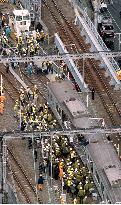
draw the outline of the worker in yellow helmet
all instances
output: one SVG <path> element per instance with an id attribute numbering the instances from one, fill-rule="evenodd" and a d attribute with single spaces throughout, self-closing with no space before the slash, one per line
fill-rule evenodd
<path id="1" fill-rule="evenodd" d="M 36 39 L 38 43 L 40 42 L 41 38 L 39 31 L 37 31 L 36 34 Z"/>
<path id="2" fill-rule="evenodd" d="M 30 49 L 30 54 L 32 57 L 35 53 L 35 49 L 33 44 L 31 42 Z"/>
<path id="3" fill-rule="evenodd" d="M 22 36 L 19 36 L 18 43 L 21 44 L 22 44 L 23 40 Z"/>
<path id="4" fill-rule="evenodd" d="M 45 36 L 45 35 L 43 30 L 41 30 L 40 34 L 40 38 L 43 43 Z"/>

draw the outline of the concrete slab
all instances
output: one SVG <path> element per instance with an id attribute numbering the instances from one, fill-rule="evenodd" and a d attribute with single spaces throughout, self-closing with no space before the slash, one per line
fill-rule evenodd
<path id="1" fill-rule="evenodd" d="M 55 80 L 56 74 L 56 73 L 52 74 L 49 74 L 46 76 L 50 81 L 51 82 L 57 81 Z"/>

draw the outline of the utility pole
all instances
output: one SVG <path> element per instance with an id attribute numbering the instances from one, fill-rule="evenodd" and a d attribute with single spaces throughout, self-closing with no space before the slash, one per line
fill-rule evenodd
<path id="1" fill-rule="evenodd" d="M 2 175 L 3 180 L 2 178 L 2 184 L 3 198 L 3 203 L 8 203 L 8 198 L 6 190 L 7 189 L 6 182 L 6 170 L 7 156 L 7 149 L 6 138 L 3 137 L 2 140 L 2 146 L 1 144 L 2 148 L 2 160 L 3 164 Z"/>
<path id="2" fill-rule="evenodd" d="M 53 135 L 51 135 L 51 145 L 50 149 L 51 161 L 51 190 L 52 188 L 52 179 L 53 175 L 52 170 L 53 172 L 52 167 L 53 166 L 52 159 L 52 141 Z"/>
<path id="3" fill-rule="evenodd" d="M 3 93 L 3 79 L 1 74 L 1 97 Z"/>

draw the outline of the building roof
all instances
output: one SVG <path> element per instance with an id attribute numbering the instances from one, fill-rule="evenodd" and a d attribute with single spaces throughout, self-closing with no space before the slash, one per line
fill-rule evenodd
<path id="1" fill-rule="evenodd" d="M 27 10 L 14 10 L 13 13 L 15 16 L 24 16 L 29 15 L 29 11 Z"/>

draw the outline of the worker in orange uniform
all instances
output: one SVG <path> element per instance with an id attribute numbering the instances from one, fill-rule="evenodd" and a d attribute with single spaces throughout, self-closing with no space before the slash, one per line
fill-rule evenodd
<path id="1" fill-rule="evenodd" d="M 59 175 L 61 181 L 63 177 L 63 162 L 61 160 L 59 163 Z"/>
<path id="2" fill-rule="evenodd" d="M 117 72 L 117 76 L 118 80 L 121 80 L 121 70 L 118 70 Z"/>
<path id="3" fill-rule="evenodd" d="M 6 99 L 5 96 L 0 96 L 0 114 L 3 114 L 4 110 L 4 106 L 5 100 Z"/>

